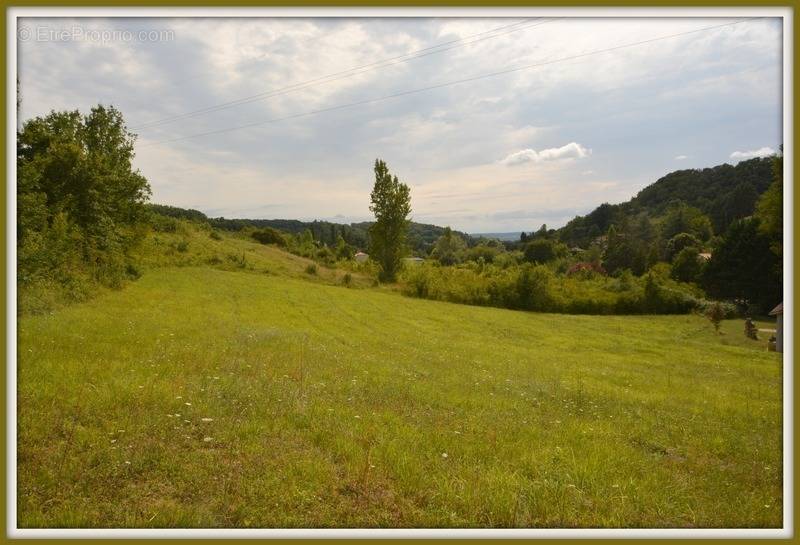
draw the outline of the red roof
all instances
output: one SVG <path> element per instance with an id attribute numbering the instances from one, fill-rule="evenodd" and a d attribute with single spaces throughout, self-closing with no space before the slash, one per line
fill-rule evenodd
<path id="1" fill-rule="evenodd" d="M 777 305 L 774 309 L 769 312 L 769 315 L 774 315 L 783 314 L 783 306 L 782 301 L 781 303 Z"/>

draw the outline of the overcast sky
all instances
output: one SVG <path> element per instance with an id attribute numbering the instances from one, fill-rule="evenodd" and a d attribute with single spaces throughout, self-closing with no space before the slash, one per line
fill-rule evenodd
<path id="1" fill-rule="evenodd" d="M 532 230 L 545 223 L 554 228 L 604 202 L 622 202 L 671 170 L 712 166 L 774 151 L 781 145 L 781 25 L 779 19 L 757 19 L 720 27 L 732 19 L 415 19 L 411 18 L 317 19 L 21 19 L 18 55 L 22 120 L 54 110 L 87 109 L 98 103 L 116 105 L 138 136 L 135 163 L 151 184 L 155 202 L 199 209 L 216 217 L 325 219 L 343 222 L 367 220 L 373 161 L 379 156 L 412 190 L 413 220 L 475 232 Z M 98 34 L 102 31 L 167 31 L 160 35 Z M 196 111 L 261 94 L 243 104 L 202 112 Z M 531 65 L 525 69 L 450 85 L 444 84 Z M 168 123 L 152 123 L 195 111 Z"/>

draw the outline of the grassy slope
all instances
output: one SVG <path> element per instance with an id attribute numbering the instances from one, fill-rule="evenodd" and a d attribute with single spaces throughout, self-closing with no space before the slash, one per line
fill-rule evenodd
<path id="1" fill-rule="evenodd" d="M 18 412 L 18 505 L 20 526 L 195 527 L 454 526 L 779 526 L 781 521 L 781 364 L 779 356 L 742 337 L 740 321 L 725 324 L 726 334 L 718 338 L 707 321 L 694 316 L 602 317 L 533 314 L 412 299 L 379 290 L 354 290 L 305 280 L 301 261 L 261 246 L 251 248 L 275 274 L 245 274 L 206 267 L 153 268 L 126 289 L 44 315 L 19 319 Z"/>
<path id="2" fill-rule="evenodd" d="M 178 230 L 173 233 L 149 233 L 141 247 L 136 250 L 136 261 L 142 264 L 145 271 L 171 266 L 187 267 L 208 265 L 218 269 L 251 272 L 303 279 L 330 284 L 341 284 L 348 271 L 340 269 L 328 268 L 315 263 L 311 260 L 288 253 L 273 245 L 263 245 L 246 236 L 218 230 L 214 231 L 219 238 L 212 238 L 210 229 L 195 223 L 182 220 L 178 222 Z M 372 280 L 364 275 L 351 272 L 351 287 L 364 287 L 372 285 Z M 315 266 L 316 274 L 309 274 L 306 270 L 308 266 Z M 179 252 L 178 247 L 181 242 L 185 243 L 185 249 Z"/>

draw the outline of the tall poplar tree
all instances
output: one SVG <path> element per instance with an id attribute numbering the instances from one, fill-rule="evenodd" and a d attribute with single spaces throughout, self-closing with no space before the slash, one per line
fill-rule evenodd
<path id="1" fill-rule="evenodd" d="M 406 250 L 406 241 L 409 222 L 408 217 L 411 211 L 410 200 L 410 190 L 408 186 L 400 182 L 397 177 L 391 175 L 385 162 L 377 158 L 374 166 L 375 182 L 371 195 L 370 211 L 374 213 L 376 222 L 369 228 L 370 240 L 370 252 L 372 256 L 381 266 L 380 280 L 389 282 L 394 281 L 401 264 L 401 260 Z"/>

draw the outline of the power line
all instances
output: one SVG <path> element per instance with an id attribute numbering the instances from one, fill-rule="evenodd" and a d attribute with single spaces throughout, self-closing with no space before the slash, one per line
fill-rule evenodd
<path id="1" fill-rule="evenodd" d="M 131 128 L 131 130 L 137 130 L 146 129 L 197 116 L 263 100 L 276 96 L 282 95 L 316 85 L 351 77 L 377 69 L 402 63 L 494 38 L 557 20 L 553 18 L 535 23 L 526 20 L 485 31 L 425 48 L 401 55 L 373 62 L 269 91 L 264 92 L 223 103 L 206 107 L 142 124 Z M 480 36 L 484 36 L 470 41 L 466 41 Z M 497 33 L 502 30 L 507 31 Z"/>
<path id="2" fill-rule="evenodd" d="M 427 91 L 498 76 L 600 54 L 697 33 L 730 26 L 762 18 L 762 17 L 741 20 L 657 37 L 554 59 L 457 80 L 391 94 L 380 97 L 334 106 L 255 122 L 166 140 L 158 141 L 142 145 L 141 147 L 175 142 L 207 136 L 226 133 L 242 129 L 324 113 L 378 102 Z"/>

